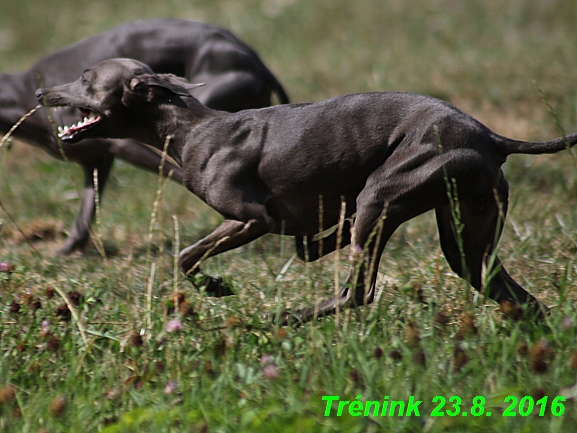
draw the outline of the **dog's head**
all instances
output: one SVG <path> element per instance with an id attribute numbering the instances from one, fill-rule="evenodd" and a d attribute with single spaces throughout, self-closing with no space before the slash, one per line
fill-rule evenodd
<path id="1" fill-rule="evenodd" d="M 146 109 L 164 102 L 179 105 L 185 104 L 181 98 L 192 98 L 188 91 L 203 84 L 190 84 L 185 79 L 169 74 L 156 74 L 146 65 L 133 59 L 110 59 L 102 62 L 84 71 L 81 77 L 73 83 L 46 89 L 39 89 L 36 93 L 39 102 L 47 107 L 71 106 L 78 109 L 80 119 L 77 124 L 58 128 L 58 135 L 61 140 L 72 143 L 87 138 L 127 138 L 132 137 L 131 131 L 133 127 L 142 127 L 145 120 L 142 116 Z"/>

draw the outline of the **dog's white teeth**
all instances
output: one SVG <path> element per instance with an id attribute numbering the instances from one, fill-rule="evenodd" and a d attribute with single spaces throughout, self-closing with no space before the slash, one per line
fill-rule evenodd
<path id="1" fill-rule="evenodd" d="M 61 138 L 66 135 L 76 132 L 88 126 L 98 120 L 99 116 L 96 112 L 91 111 L 87 116 L 83 116 L 82 120 L 80 120 L 75 124 L 70 125 L 72 126 L 58 126 L 58 136 Z"/>
<path id="2" fill-rule="evenodd" d="M 59 128 L 58 126 L 58 137 L 61 138 L 66 135 L 66 132 L 71 128 L 64 126 L 65 127 L 60 126 Z"/>

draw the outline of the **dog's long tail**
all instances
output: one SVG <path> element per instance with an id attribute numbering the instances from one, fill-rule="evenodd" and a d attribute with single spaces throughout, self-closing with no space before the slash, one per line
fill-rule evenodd
<path id="1" fill-rule="evenodd" d="M 275 92 L 279 100 L 280 105 L 281 104 L 286 104 L 290 103 L 290 102 L 289 98 L 281 84 L 275 79 L 278 85 L 279 86 L 275 88 Z"/>
<path id="2" fill-rule="evenodd" d="M 262 72 L 264 76 L 266 82 L 270 88 L 276 95 L 280 104 L 286 104 L 290 103 L 289 98 L 283 87 L 280 83 L 268 68 L 264 67 Z"/>
<path id="3" fill-rule="evenodd" d="M 577 133 L 575 133 L 549 141 L 537 142 L 530 142 L 515 140 L 500 136 L 496 139 L 499 143 L 502 151 L 505 155 L 518 154 L 547 154 L 556 153 L 570 148 L 577 144 Z"/>

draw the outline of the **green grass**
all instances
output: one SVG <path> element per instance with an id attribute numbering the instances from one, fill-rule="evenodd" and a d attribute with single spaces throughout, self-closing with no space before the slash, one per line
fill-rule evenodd
<path id="1" fill-rule="evenodd" d="M 0 209 L 0 261 L 16 266 L 12 273 L 0 273 L 0 430 L 8 432 L 414 432 L 516 432 L 571 431 L 577 424 L 575 400 L 567 401 L 562 416 L 532 414 L 504 417 L 506 396 L 554 397 L 576 380 L 577 359 L 576 342 L 577 160 L 569 153 L 536 157 L 511 157 L 504 168 L 511 187 L 509 212 L 499 254 L 513 277 L 553 309 L 545 324 L 504 319 L 495 304 L 477 297 L 449 269 L 439 247 L 435 221 L 430 213 L 407 223 L 391 239 L 381 262 L 377 303 L 300 327 L 277 329 L 262 318 L 263 313 L 308 305 L 334 291 L 335 266 L 345 280 L 348 250 L 308 266 L 295 260 L 281 278 L 277 277 L 294 252 L 291 239 L 271 235 L 202 264 L 208 274 L 223 275 L 239 293 L 235 298 L 212 299 L 200 294 L 174 270 L 175 245 L 186 246 L 216 227 L 221 217 L 175 183 L 164 186 L 156 223 L 148 230 L 158 185 L 156 177 L 119 162 L 103 199 L 96 235 L 110 254 L 104 259 L 96 248 L 67 258 L 53 256 L 76 212 L 81 176 L 79 168 L 56 161 L 25 143 L 0 150 L 0 199 L 10 214 Z M 281 0 L 119 1 L 83 2 L 65 0 L 20 2 L 4 0 L 0 17 L 0 72 L 23 70 L 39 57 L 76 40 L 130 19 L 170 16 L 210 22 L 228 28 L 252 45 L 284 84 L 293 101 L 314 101 L 358 91 L 397 90 L 431 94 L 451 101 L 499 133 L 520 139 L 546 139 L 577 130 L 577 48 L 574 35 L 577 10 L 571 0 L 540 2 L 517 0 L 504 2 L 390 0 L 328 1 Z M 324 395 L 338 395 L 343 400 L 407 400 L 411 395 L 421 401 L 420 416 L 392 417 L 336 416 L 337 404 L 326 418 Z M 435 396 L 460 396 L 467 415 L 432 417 Z M 186 297 L 188 314 L 182 317 L 170 311 L 174 287 Z M 69 291 L 83 295 L 72 317 L 62 317 Z M 471 416 L 474 396 L 484 396 L 490 416 Z M 180 317 L 181 331 L 168 333 L 165 325 Z M 20 230 L 28 236 L 41 231 L 45 240 L 25 242 Z M 476 332 L 468 325 L 467 314 L 472 314 Z"/>

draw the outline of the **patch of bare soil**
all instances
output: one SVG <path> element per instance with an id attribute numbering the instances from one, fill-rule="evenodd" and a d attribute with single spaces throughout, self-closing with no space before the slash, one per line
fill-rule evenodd
<path id="1" fill-rule="evenodd" d="M 12 235 L 11 236 L 15 243 L 20 244 L 30 242 L 50 241 L 62 236 L 64 233 L 61 222 L 50 218 L 48 219 L 34 220 L 24 226 L 19 227 L 21 231 L 11 229 Z"/>

